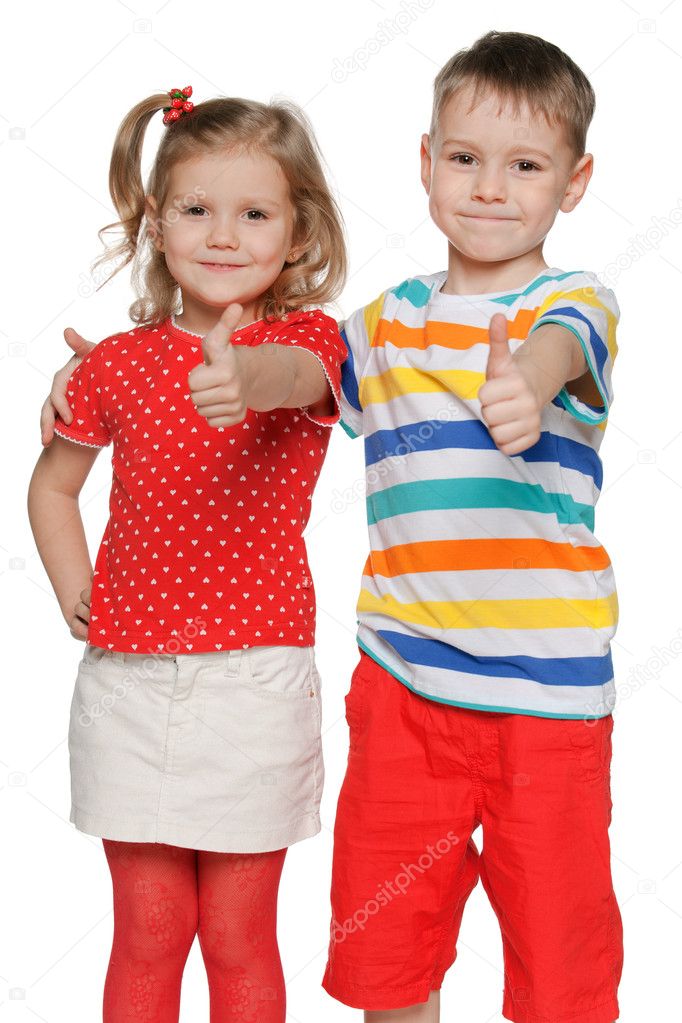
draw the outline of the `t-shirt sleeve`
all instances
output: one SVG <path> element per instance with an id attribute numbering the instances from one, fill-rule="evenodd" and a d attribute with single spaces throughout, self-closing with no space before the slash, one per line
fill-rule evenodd
<path id="1" fill-rule="evenodd" d="M 383 309 L 385 293 L 381 293 L 372 303 L 357 310 L 339 325 L 342 338 L 347 350 L 347 357 L 342 367 L 341 382 L 341 425 L 351 438 L 355 438 L 363 434 L 363 410 L 360 396 L 362 387 L 362 380 L 376 331 Z"/>
<path id="2" fill-rule="evenodd" d="M 341 365 L 346 356 L 346 350 L 340 335 L 337 322 L 320 310 L 308 310 L 290 316 L 292 322 L 271 339 L 273 343 L 304 349 L 312 353 L 320 362 L 330 387 L 334 401 L 334 412 L 329 416 L 317 416 L 307 407 L 302 407 L 301 411 L 313 422 L 319 425 L 332 427 L 339 420 L 340 412 L 340 391 Z"/>
<path id="3" fill-rule="evenodd" d="M 563 406 L 577 419 L 593 424 L 602 423 L 607 417 L 613 400 L 612 379 L 613 364 L 617 353 L 616 328 L 621 313 L 614 292 L 603 286 L 595 274 L 586 272 L 568 275 L 543 301 L 528 336 L 542 325 L 552 323 L 559 324 L 572 332 L 580 342 L 586 362 L 602 400 L 600 405 L 589 405 L 570 392 L 573 381 L 568 381 L 553 401 Z"/>
<path id="4" fill-rule="evenodd" d="M 111 442 L 112 438 L 103 406 L 104 386 L 102 375 L 104 364 L 103 358 L 105 346 L 102 341 L 88 353 L 72 373 L 67 383 L 66 396 L 73 415 L 72 422 L 67 425 L 58 414 L 54 429 L 58 435 L 79 444 L 100 448 L 108 446 Z"/>

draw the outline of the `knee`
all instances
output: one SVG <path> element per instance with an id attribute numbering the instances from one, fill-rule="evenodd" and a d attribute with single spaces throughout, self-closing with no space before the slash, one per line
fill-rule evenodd
<path id="1" fill-rule="evenodd" d="M 164 895 L 154 898 L 131 899 L 124 913 L 115 914 L 115 942 L 126 947 L 147 959 L 164 959 L 168 957 L 187 957 L 197 931 L 198 916 L 196 904 L 188 904 Z"/>

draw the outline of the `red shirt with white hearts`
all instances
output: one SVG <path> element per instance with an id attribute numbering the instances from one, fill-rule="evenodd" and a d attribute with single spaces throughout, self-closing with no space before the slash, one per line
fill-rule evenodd
<path id="1" fill-rule="evenodd" d="M 58 419 L 54 429 L 59 436 L 96 448 L 113 444 L 110 515 L 96 559 L 87 641 L 94 645 L 124 652 L 195 653 L 264 645 L 312 646 L 315 632 L 315 596 L 302 534 L 309 518 L 312 494 L 326 453 L 331 427 L 339 418 L 340 367 L 347 353 L 334 320 L 318 310 L 291 312 L 285 320 L 255 322 L 237 330 L 231 339 L 234 345 L 280 344 L 309 350 L 322 364 L 335 398 L 335 413 L 327 418 L 317 418 L 305 409 L 249 410 L 243 422 L 231 427 L 212 428 L 193 406 L 187 377 L 192 368 L 203 361 L 200 337 L 176 326 L 172 316 L 155 327 L 139 327 L 104 339 L 87 355 L 73 373 L 66 388 L 73 415 L 71 426 Z"/>

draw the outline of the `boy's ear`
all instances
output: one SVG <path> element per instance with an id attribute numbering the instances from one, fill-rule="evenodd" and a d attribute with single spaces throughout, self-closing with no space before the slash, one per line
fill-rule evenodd
<path id="1" fill-rule="evenodd" d="M 430 195 L 431 169 L 431 145 L 429 133 L 423 133 L 421 141 L 420 155 L 421 163 L 421 180 L 427 194 Z"/>
<path id="2" fill-rule="evenodd" d="M 570 212 L 578 205 L 586 190 L 593 171 L 593 155 L 586 152 L 578 161 L 572 171 L 559 209 L 564 212 Z"/>
<path id="3" fill-rule="evenodd" d="M 158 213 L 158 207 L 155 197 L 148 194 L 145 198 L 145 214 L 153 244 L 158 251 L 163 252 L 164 248 L 162 228 L 159 222 Z"/>

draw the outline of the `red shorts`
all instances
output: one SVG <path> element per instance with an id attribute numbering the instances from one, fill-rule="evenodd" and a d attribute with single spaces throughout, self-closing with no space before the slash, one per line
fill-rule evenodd
<path id="1" fill-rule="evenodd" d="M 367 1010 L 393 1010 L 426 1001 L 455 959 L 457 937 L 466 900 L 480 877 L 501 926 L 504 957 L 503 1016 L 519 1023 L 612 1023 L 619 1015 L 617 992 L 623 959 L 621 918 L 612 886 L 608 830 L 611 819 L 610 775 L 612 716 L 586 721 L 471 710 L 438 703 L 415 694 L 363 652 L 345 702 L 350 735 L 348 764 L 336 815 L 332 877 L 332 927 L 328 961 L 322 985 L 331 996 L 350 1006 Z M 479 853 L 470 835 L 481 824 L 485 848 Z"/>

